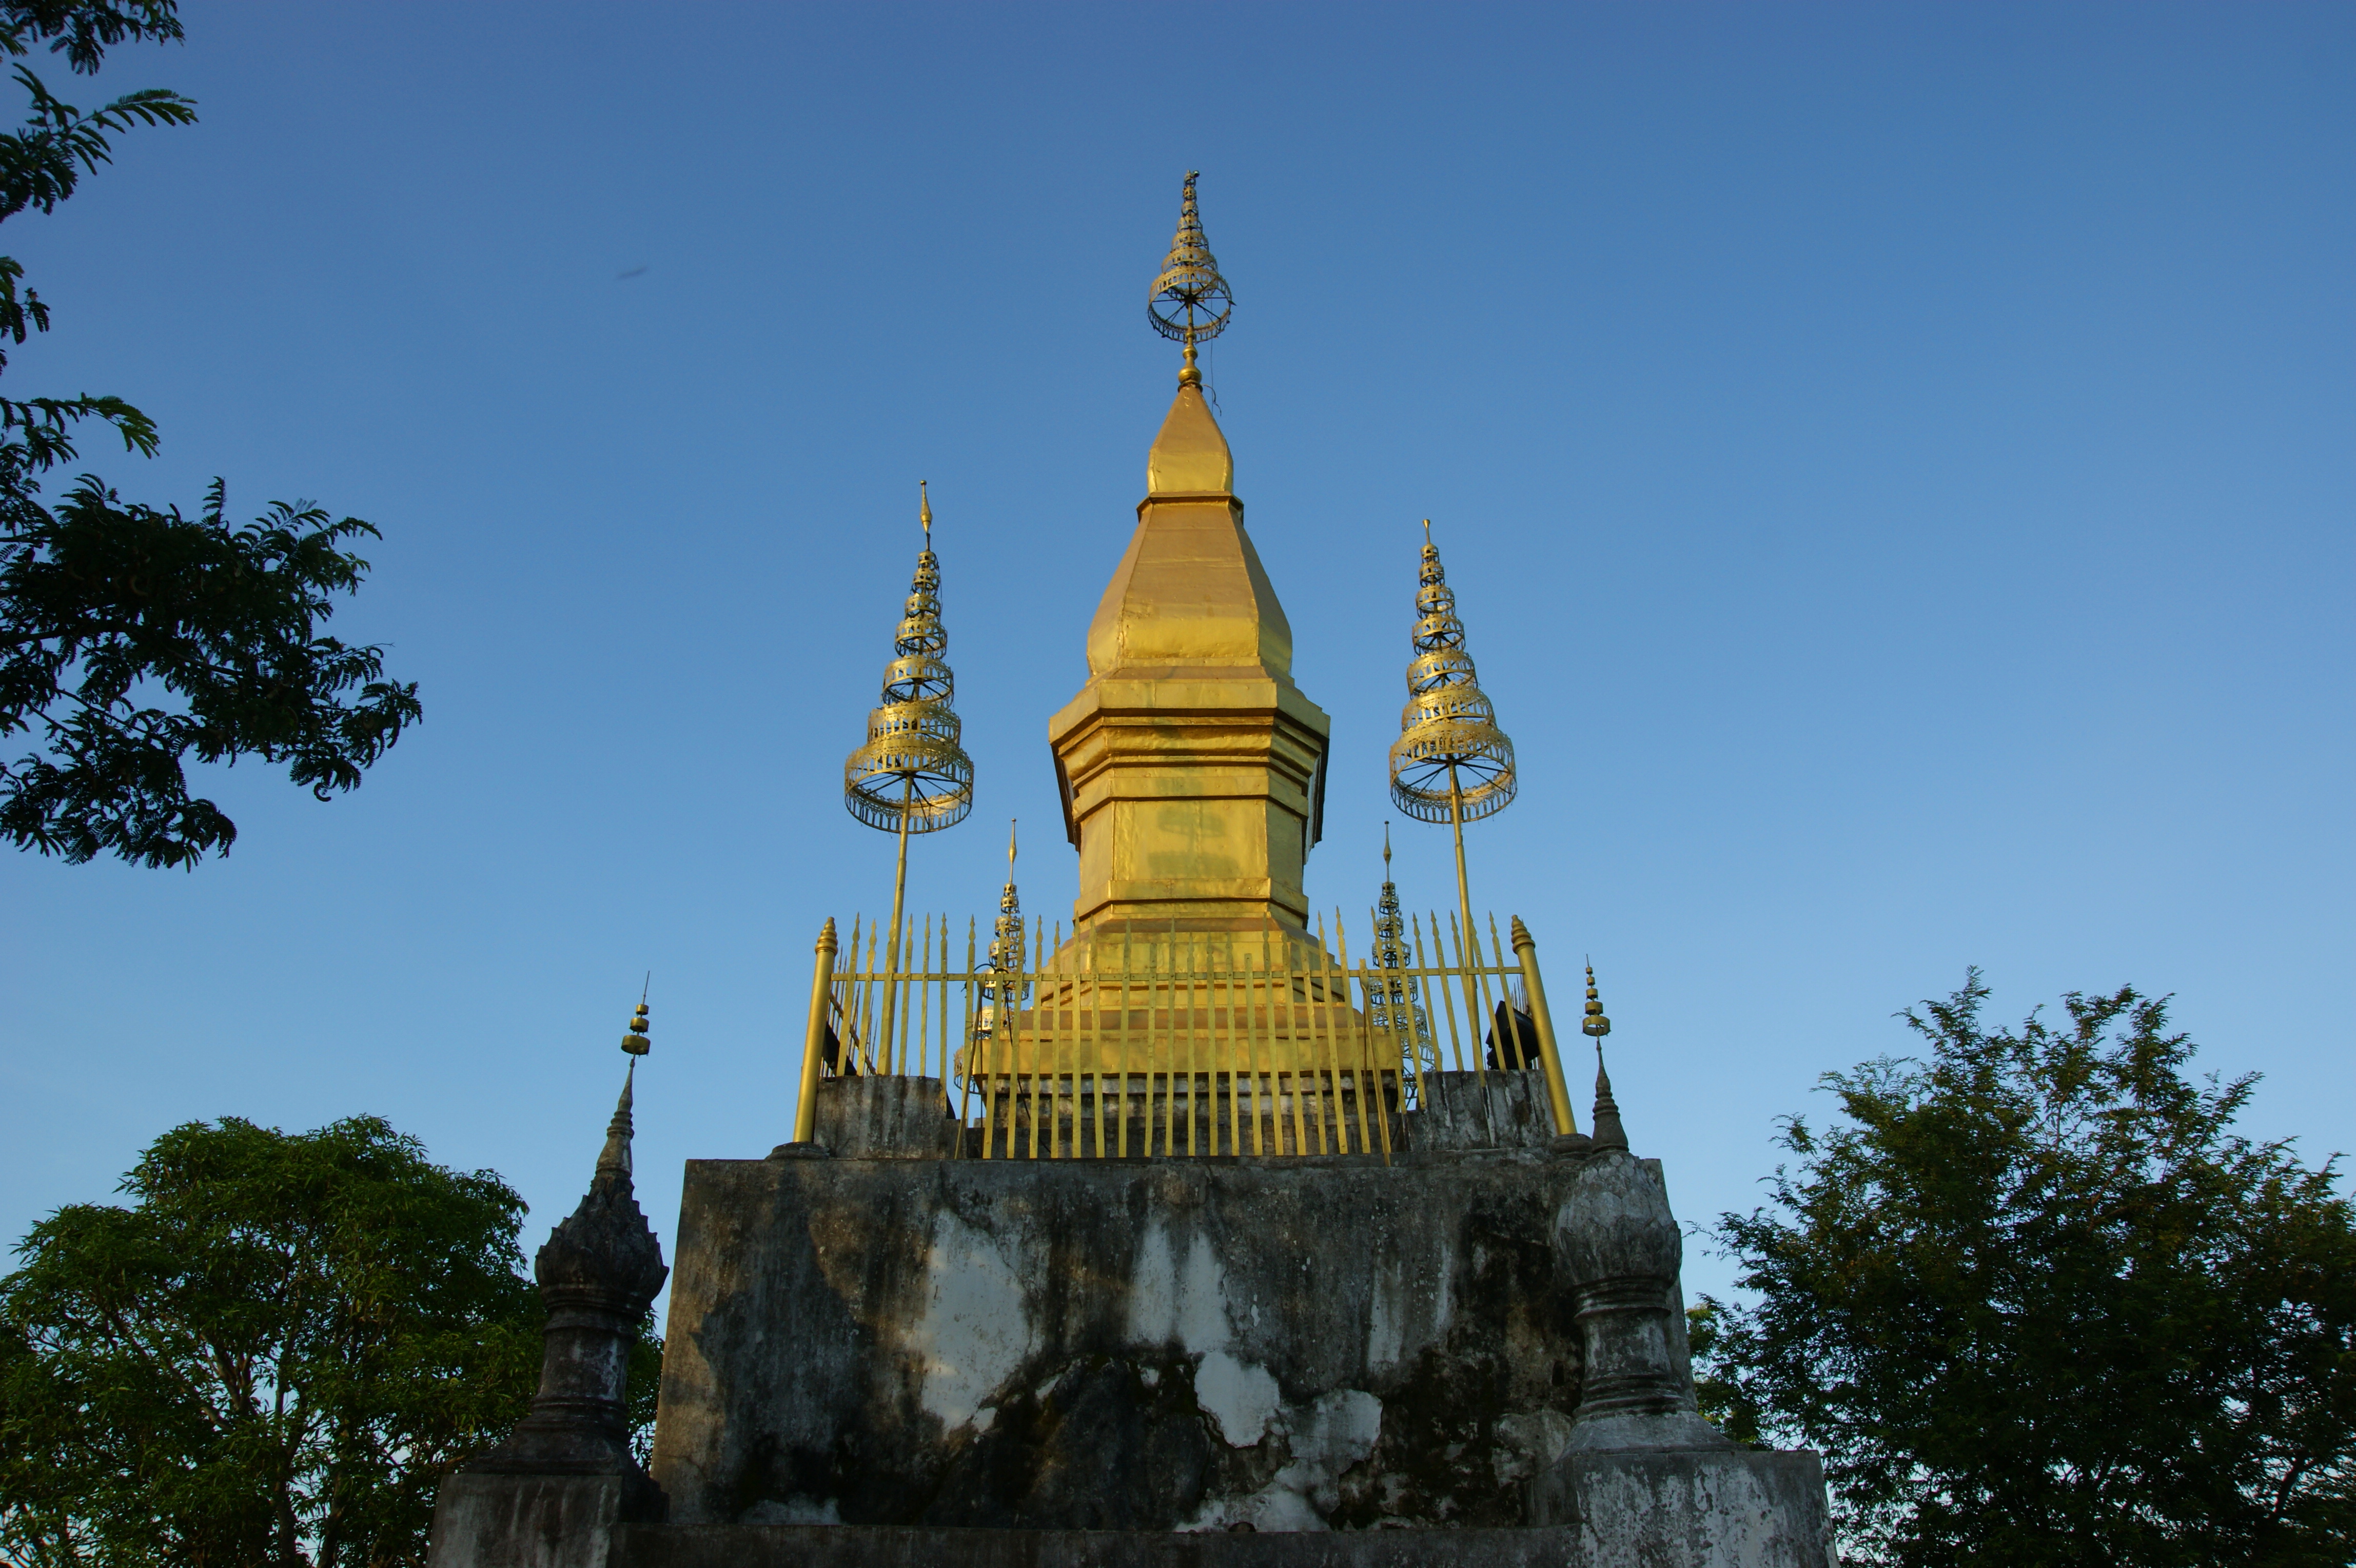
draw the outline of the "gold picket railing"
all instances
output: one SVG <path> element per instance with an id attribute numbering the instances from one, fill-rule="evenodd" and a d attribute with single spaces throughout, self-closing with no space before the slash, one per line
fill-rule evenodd
<path id="1" fill-rule="evenodd" d="M 1541 1067 L 1558 1133 L 1572 1130 L 1569 1105 L 1532 940 L 1515 918 L 1511 961 L 1491 917 L 1486 953 L 1448 918 L 1445 950 L 1440 916 L 1413 918 L 1403 964 L 1353 961 L 1338 909 L 1329 946 L 1322 917 L 1312 932 L 1206 933 L 1098 926 L 1066 944 L 1060 922 L 1029 921 L 1022 929 L 1023 967 L 997 969 L 980 961 L 981 929 L 969 919 L 962 967 L 954 962 L 948 918 L 912 919 L 896 962 L 888 932 L 856 919 L 840 956 L 830 918 L 819 940 L 795 1136 L 804 1143 L 815 1136 L 818 1086 L 827 1078 L 870 1074 L 939 1079 L 958 1129 L 958 1150 L 987 1158 L 1129 1157 L 1134 1155 L 1389 1154 L 1398 1136 L 1393 1117 L 1429 1101 L 1429 1072 Z M 1415 1040 L 1369 1023 L 1369 1013 L 1429 1021 L 1430 1035 Z"/>

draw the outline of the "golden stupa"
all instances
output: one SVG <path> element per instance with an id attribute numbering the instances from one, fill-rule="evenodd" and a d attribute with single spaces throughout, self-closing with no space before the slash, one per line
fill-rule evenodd
<path id="1" fill-rule="evenodd" d="M 1227 326 L 1233 300 L 1204 234 L 1189 174 L 1176 237 L 1149 298 L 1152 326 L 1183 348 L 1176 393 L 1151 446 L 1136 525 L 1087 626 L 1087 680 L 1048 724 L 1066 831 L 1079 860 L 1071 927 L 1019 915 L 1011 875 L 991 934 L 969 919 L 964 967 L 956 966 L 948 918 L 917 924 L 912 959 L 904 962 L 899 898 L 889 929 L 856 922 L 841 950 L 830 920 L 819 941 L 794 1147 L 814 1139 L 820 1080 L 842 1077 L 913 1081 L 944 1096 L 950 1144 L 987 1158 L 1102 1155 L 1388 1154 L 1405 1109 L 1431 1103 L 1430 1075 L 1462 1076 L 1483 1093 L 1499 1066 L 1539 1058 L 1545 1069 L 1537 1112 L 1559 1134 L 1574 1131 L 1529 938 L 1516 919 L 1511 952 L 1494 918 L 1476 930 L 1464 897 L 1457 918 L 1381 921 L 1355 955 L 1340 910 L 1312 910 L 1302 886 L 1306 857 L 1320 837 L 1331 720 L 1291 679 L 1291 628 L 1247 530 L 1230 447 L 1206 398 L 1197 349 Z M 880 1088 L 842 1090 L 842 1105 L 882 1105 Z M 1465 818 L 1476 790 L 1457 784 L 1453 815 Z M 1505 1004 L 1520 989 L 1536 1016 Z"/>
<path id="2" fill-rule="evenodd" d="M 1305 940 L 1310 911 L 1301 884 L 1307 854 L 1318 838 L 1331 720 L 1291 680 L 1291 628 L 1246 529 L 1229 446 L 1204 395 L 1194 343 L 1226 325 L 1224 308 L 1211 321 L 1182 326 L 1186 355 L 1175 398 L 1148 454 L 1146 491 L 1132 537 L 1105 591 L 1087 632 L 1088 681 L 1048 725 L 1068 835 L 1080 856 L 1073 943 L 1085 951 L 1110 940 L 1198 941 L 1215 934 Z M 1157 286 L 1157 300 L 1205 292 L 1205 274 L 1224 306 L 1225 288 L 1204 242 L 1189 176 L 1177 242 Z"/>

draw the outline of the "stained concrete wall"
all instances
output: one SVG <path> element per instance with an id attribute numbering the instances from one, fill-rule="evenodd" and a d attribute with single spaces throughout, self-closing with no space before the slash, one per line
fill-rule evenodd
<path id="1" fill-rule="evenodd" d="M 819 1159 L 690 1163 L 685 1185 L 653 1472 L 680 1523 L 938 1525 L 1164 1531 L 1251 1523 L 1263 1531 L 1408 1525 L 1520 1525 L 1526 1484 L 1565 1452 L 1580 1392 L 1579 1334 L 1550 1231 L 1582 1165 L 1574 1154 L 1528 1149 L 1300 1160 L 1034 1161 Z"/>

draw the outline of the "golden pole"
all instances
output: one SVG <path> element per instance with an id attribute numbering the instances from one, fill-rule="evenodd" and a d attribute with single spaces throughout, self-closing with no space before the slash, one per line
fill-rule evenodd
<path id="1" fill-rule="evenodd" d="M 834 921 L 828 917 L 818 940 L 793 1142 L 806 1144 L 815 1139 L 816 1096 L 820 1075 L 830 995 L 838 941 Z"/>
<path id="2" fill-rule="evenodd" d="M 1537 1028 L 1549 1100 L 1558 1135 L 1572 1135 L 1578 1131 L 1535 952 L 1535 943 L 1518 915 L 1511 920 L 1511 935 Z"/>
<path id="3" fill-rule="evenodd" d="M 1471 961 L 1477 961 L 1477 946 L 1472 944 L 1472 930 L 1462 833 L 1462 793 L 1455 762 L 1449 764 L 1451 820 L 1454 839 L 1455 866 L 1460 896 L 1460 906 L 1464 939 L 1459 952 L 1460 962 L 1468 964 L 1460 972 L 1466 996 L 1468 1020 L 1472 1020 L 1473 1045 L 1477 1057 L 1482 1047 L 1480 1013 L 1472 970 L 1467 961 L 1467 954 L 1473 955 Z"/>
<path id="4" fill-rule="evenodd" d="M 887 1073 L 895 1069 L 891 1058 L 903 946 L 903 914 L 910 810 L 913 798 L 914 776 L 904 776 L 904 794 L 898 821 L 896 870 L 887 961 L 884 1005 L 880 1039 L 882 1047 L 880 1066 Z"/>

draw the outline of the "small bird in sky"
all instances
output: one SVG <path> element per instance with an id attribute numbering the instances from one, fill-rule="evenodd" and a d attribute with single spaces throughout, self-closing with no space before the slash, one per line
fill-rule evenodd
<path id="1" fill-rule="evenodd" d="M 617 281 L 634 278 L 644 274 L 649 270 L 648 265 L 643 264 L 625 270 L 617 274 Z"/>

